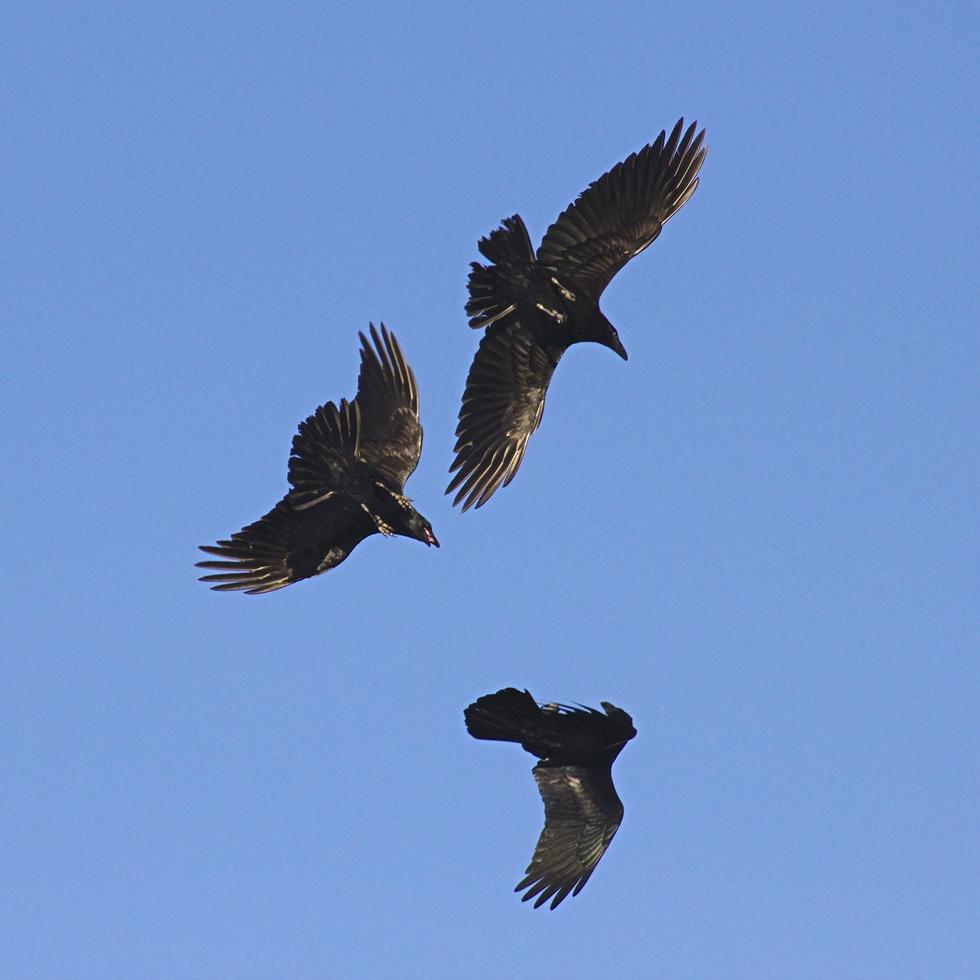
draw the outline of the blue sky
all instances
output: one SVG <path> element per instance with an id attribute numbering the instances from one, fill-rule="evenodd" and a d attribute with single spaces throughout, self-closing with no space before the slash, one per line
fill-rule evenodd
<path id="1" fill-rule="evenodd" d="M 12 1 L 0 13 L 4 338 L 2 413 L 7 547 L 3 623 L 0 975 L 13 978 L 523 977 L 806 978 L 976 978 L 980 969 L 978 554 L 977 121 L 970 80 L 980 32 L 975 5 L 525 5 L 29 4 Z M 459 515 L 444 496 L 459 398 L 478 336 L 464 322 L 466 273 L 479 237 L 519 210 L 536 240 L 580 189 L 683 115 L 707 126 L 709 152 L 698 191 L 652 247 L 616 277 L 602 301 L 631 356 L 627 365 L 602 347 L 574 347 L 558 369 L 543 424 L 514 483 L 480 511 Z M 426 448 L 409 490 L 443 547 L 372 537 L 330 575 L 260 598 L 213 594 L 196 581 L 197 548 L 261 516 L 284 492 L 289 439 L 316 404 L 356 393 L 357 331 L 382 318 L 397 333 L 420 384 Z M 542 822 L 528 754 L 466 737 L 461 712 L 471 699 L 510 684 L 542 699 L 623 705 L 639 729 L 615 767 L 626 820 L 586 890 L 551 914 L 513 896 Z"/>

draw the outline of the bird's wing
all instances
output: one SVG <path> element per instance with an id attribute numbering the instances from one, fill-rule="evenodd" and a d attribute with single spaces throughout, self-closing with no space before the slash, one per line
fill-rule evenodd
<path id="1" fill-rule="evenodd" d="M 372 323 L 370 330 L 373 344 L 361 333 L 361 361 L 357 396 L 352 402 L 326 403 L 300 424 L 298 433 L 293 440 L 288 475 L 293 490 L 290 497 L 294 507 L 301 510 L 322 502 L 338 491 L 345 491 L 356 479 L 362 465 L 374 477 L 400 492 L 417 464 L 421 453 L 422 433 L 418 415 L 418 393 L 415 379 L 394 336 L 382 324 L 380 335 Z"/>
<path id="2" fill-rule="evenodd" d="M 616 793 L 608 770 L 574 766 L 550 767 L 538 764 L 533 771 L 545 808 L 545 823 L 524 879 L 515 887 L 515 891 L 526 891 L 521 900 L 535 899 L 534 908 L 539 907 L 550 899 L 553 910 L 570 894 L 577 895 L 585 885 L 622 822 L 623 807 Z"/>
<path id="3" fill-rule="evenodd" d="M 361 365 L 355 402 L 360 422 L 357 457 L 385 483 L 400 492 L 418 464 L 421 452 L 423 435 L 419 419 L 419 398 L 416 380 L 395 338 L 382 323 L 380 335 L 372 323 L 370 330 L 373 346 L 362 332 Z"/>
<path id="4" fill-rule="evenodd" d="M 544 408 L 546 392 L 561 353 L 560 349 L 543 347 L 533 340 L 518 322 L 492 324 L 482 339 L 468 375 L 456 431 L 455 459 L 450 469 L 455 475 L 447 488 L 447 494 L 459 488 L 453 500 L 454 505 L 463 502 L 463 512 L 473 505 L 481 507 L 500 486 L 509 484 L 519 468 L 528 440 L 540 423 Z"/>
<path id="5" fill-rule="evenodd" d="M 681 135 L 684 121 L 680 119 L 668 138 L 663 130 L 654 143 L 631 155 L 590 185 L 558 218 L 547 231 L 537 252 L 539 262 L 554 269 L 559 277 L 566 277 L 586 289 L 596 301 L 615 274 L 632 258 L 648 246 L 659 234 L 664 223 L 690 198 L 697 186 L 697 175 L 707 152 L 703 147 L 704 129 L 695 136 L 696 122 Z"/>
<path id="6" fill-rule="evenodd" d="M 288 470 L 288 479 L 292 489 L 289 498 L 295 510 L 304 510 L 327 500 L 335 494 L 344 491 L 357 479 L 357 456 L 360 433 L 359 407 L 356 401 L 352 402 L 342 399 L 339 406 L 331 402 L 324 404 L 299 425 L 298 432 L 293 438 Z"/>
<path id="7" fill-rule="evenodd" d="M 196 566 L 213 572 L 200 578 L 218 591 L 244 590 L 248 595 L 270 592 L 333 567 L 340 563 L 361 540 L 374 530 L 372 520 L 358 509 L 342 506 L 339 501 L 327 501 L 315 509 L 297 510 L 292 503 L 292 495 L 287 495 L 268 514 L 213 546 L 199 546 L 201 550 L 220 559 L 199 562 Z"/>

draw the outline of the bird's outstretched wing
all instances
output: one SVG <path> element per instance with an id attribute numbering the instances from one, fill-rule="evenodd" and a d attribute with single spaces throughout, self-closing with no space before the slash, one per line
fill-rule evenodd
<path id="1" fill-rule="evenodd" d="M 340 563 L 363 538 L 374 531 L 373 521 L 362 510 L 343 505 L 339 500 L 326 502 L 323 506 L 306 510 L 296 510 L 288 494 L 268 514 L 213 546 L 200 546 L 201 550 L 220 559 L 199 562 L 196 566 L 213 572 L 200 578 L 218 591 L 244 590 L 248 595 L 270 592 L 333 567 Z"/>
<path id="2" fill-rule="evenodd" d="M 551 767 L 539 764 L 532 770 L 545 806 L 545 824 L 524 877 L 514 891 L 525 891 L 522 901 L 535 899 L 534 907 L 538 908 L 550 899 L 553 910 L 570 894 L 577 895 L 585 885 L 621 824 L 624 809 L 616 793 L 608 770 L 577 766 Z"/>
<path id="3" fill-rule="evenodd" d="M 547 231 L 537 252 L 538 262 L 556 270 L 559 278 L 568 278 L 587 290 L 596 301 L 612 278 L 629 260 L 642 251 L 658 236 L 664 223 L 690 198 L 697 186 L 697 175 L 706 155 L 703 130 L 695 136 L 696 123 L 692 123 L 684 133 L 682 118 L 676 124 L 669 137 L 662 131 L 656 141 L 630 156 L 591 184 L 558 218 Z"/>
<path id="4" fill-rule="evenodd" d="M 361 365 L 355 402 L 360 422 L 357 457 L 387 484 L 400 492 L 417 465 L 421 454 L 423 434 L 419 419 L 419 396 L 416 381 L 395 337 L 382 323 L 380 335 L 372 323 L 370 330 L 373 346 L 361 332 Z"/>
<path id="5" fill-rule="evenodd" d="M 358 404 L 343 399 L 338 406 L 331 402 L 324 404 L 300 424 L 298 432 L 293 438 L 288 468 L 288 479 L 293 489 L 288 498 L 295 510 L 304 510 L 327 500 L 336 493 L 345 491 L 357 478 L 357 459 L 360 431 Z"/>
<path id="6" fill-rule="evenodd" d="M 517 321 L 497 323 L 489 327 L 481 341 L 468 375 L 456 431 L 455 459 L 450 469 L 455 475 L 447 488 L 447 494 L 458 489 L 453 501 L 454 505 L 463 502 L 463 511 L 474 505 L 479 509 L 500 486 L 509 484 L 520 466 L 528 440 L 540 424 L 548 386 L 561 354 L 561 349 L 541 347 Z"/>
<path id="7" fill-rule="evenodd" d="M 382 324 L 380 336 L 372 323 L 370 330 L 374 345 L 361 333 L 361 363 L 357 396 L 352 402 L 326 403 L 300 424 L 298 433 L 293 439 L 288 475 L 293 489 L 290 499 L 295 509 L 302 510 L 329 499 L 334 493 L 346 491 L 364 472 L 400 491 L 416 466 L 421 452 L 422 432 L 418 417 L 418 394 L 415 380 L 394 337 Z"/>

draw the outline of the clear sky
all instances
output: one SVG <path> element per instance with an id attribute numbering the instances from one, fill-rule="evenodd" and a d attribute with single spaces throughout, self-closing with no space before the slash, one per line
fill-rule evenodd
<path id="1" fill-rule="evenodd" d="M 0 21 L 4 506 L 0 950 L 2 978 L 498 978 L 648 977 L 675 980 L 973 980 L 980 975 L 980 678 L 978 596 L 978 168 L 975 4 L 115 4 L 5 2 Z M 696 195 L 602 297 L 631 359 L 591 345 L 574 348 L 558 368 L 543 423 L 515 481 L 481 510 L 460 515 L 444 496 L 459 398 L 478 337 L 464 322 L 466 274 L 479 237 L 519 210 L 536 240 L 579 190 L 682 115 L 706 125 L 709 151 Z M 356 393 L 357 331 L 382 318 L 398 336 L 420 382 L 426 448 L 408 490 L 443 546 L 373 537 L 329 575 L 259 598 L 212 593 L 196 580 L 197 549 L 259 517 L 284 493 L 288 447 L 298 421 L 323 402 Z M 614 769 L 626 820 L 586 890 L 554 912 L 534 911 L 514 894 L 543 819 L 525 752 L 467 738 L 461 712 L 471 699 L 512 684 L 544 700 L 621 704 L 639 729 Z"/>

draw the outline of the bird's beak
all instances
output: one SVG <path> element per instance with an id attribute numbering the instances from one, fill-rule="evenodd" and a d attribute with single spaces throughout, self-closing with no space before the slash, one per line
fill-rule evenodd
<path id="1" fill-rule="evenodd" d="M 429 546 L 434 546 L 439 548 L 440 546 L 438 541 L 430 529 L 427 528 L 423 530 L 424 536 L 424 542 Z"/>
<path id="2" fill-rule="evenodd" d="M 628 361 L 628 355 L 618 336 L 614 334 L 610 342 L 609 347 L 625 361 Z"/>

